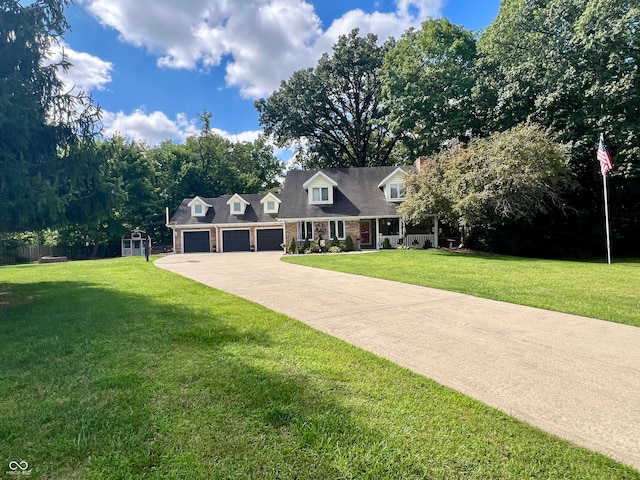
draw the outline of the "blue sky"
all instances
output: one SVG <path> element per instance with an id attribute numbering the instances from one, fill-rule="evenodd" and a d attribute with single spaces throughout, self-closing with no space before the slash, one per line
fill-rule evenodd
<path id="1" fill-rule="evenodd" d="M 109 136 L 116 133 L 153 145 L 168 139 L 179 142 L 199 129 L 197 114 L 205 109 L 213 114 L 212 126 L 217 132 L 234 140 L 253 140 L 261 130 L 253 103 L 257 98 L 266 97 L 295 71 L 315 64 L 322 53 L 329 51 L 339 36 L 358 26 L 363 33 L 376 33 L 381 41 L 390 36 L 397 38 L 410 26 L 418 27 L 426 17 L 447 17 L 454 23 L 474 31 L 486 28 L 498 14 L 500 0 L 314 0 L 134 0 L 76 0 L 76 4 L 67 9 L 66 14 L 72 28 L 64 37 L 64 49 L 74 66 L 64 77 L 66 83 L 90 93 L 103 110 L 104 133 Z"/>

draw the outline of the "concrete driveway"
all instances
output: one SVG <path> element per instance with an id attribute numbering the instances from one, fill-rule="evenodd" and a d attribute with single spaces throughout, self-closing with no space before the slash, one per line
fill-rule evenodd
<path id="1" fill-rule="evenodd" d="M 461 294 L 288 264 L 280 261 L 280 252 L 171 255 L 156 261 L 156 265 L 215 288 L 240 296 L 297 319 L 317 329 L 356 345 L 470 396 L 541 429 L 640 469 L 640 328 L 483 299 Z"/>

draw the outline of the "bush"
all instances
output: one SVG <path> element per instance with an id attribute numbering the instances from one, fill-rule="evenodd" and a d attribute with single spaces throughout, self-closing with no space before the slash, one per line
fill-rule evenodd
<path id="1" fill-rule="evenodd" d="M 391 244 L 389 239 L 387 238 L 385 238 L 383 242 L 382 248 L 385 249 L 391 249 Z"/>
<path id="2" fill-rule="evenodd" d="M 432 247 L 431 241 L 428 239 L 426 239 L 423 246 L 423 249 L 428 249 Z"/>
<path id="3" fill-rule="evenodd" d="M 298 254 L 302 254 L 306 253 L 305 248 L 303 246 L 299 246 L 298 248 L 297 246 L 297 252 Z"/>
<path id="4" fill-rule="evenodd" d="M 341 250 L 340 246 L 332 246 L 329 248 L 329 252 L 332 253 L 340 253 L 342 252 L 342 248 Z"/>
<path id="5" fill-rule="evenodd" d="M 303 244 L 303 249 L 305 250 L 309 249 L 311 245 L 311 241 L 307 238 L 305 238 Z"/>
<path id="6" fill-rule="evenodd" d="M 333 240 L 331 242 L 331 247 L 339 247 L 340 243 L 337 237 L 334 236 Z"/>
<path id="7" fill-rule="evenodd" d="M 295 238 L 291 238 L 289 246 L 289 252 L 292 254 L 297 253 L 298 247 Z"/>
<path id="8" fill-rule="evenodd" d="M 344 251 L 349 252 L 354 250 L 354 244 L 352 239 L 351 236 L 347 236 L 345 240 L 345 246 Z"/>

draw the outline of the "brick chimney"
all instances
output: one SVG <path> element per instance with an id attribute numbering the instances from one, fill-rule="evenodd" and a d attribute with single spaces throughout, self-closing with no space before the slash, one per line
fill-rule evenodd
<path id="1" fill-rule="evenodd" d="M 428 157 L 423 156 L 421 156 L 416 159 L 416 161 L 415 159 L 414 166 L 419 174 L 421 172 L 421 168 L 423 165 L 428 159 Z"/>

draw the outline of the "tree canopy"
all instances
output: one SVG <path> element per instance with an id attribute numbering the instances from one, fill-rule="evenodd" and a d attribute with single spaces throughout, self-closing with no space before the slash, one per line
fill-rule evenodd
<path id="1" fill-rule="evenodd" d="M 475 138 L 467 145 L 457 142 L 430 158 L 422 159 L 420 173 L 409 176 L 405 184 L 410 196 L 399 208 L 401 215 L 410 223 L 419 224 L 431 215 L 438 215 L 457 225 L 467 238 L 476 228 L 493 228 L 511 222 L 531 221 L 538 215 L 550 213 L 554 209 L 567 210 L 564 197 L 576 184 L 567 162 L 566 150 L 538 126 L 527 124 L 484 138 Z"/>
<path id="2" fill-rule="evenodd" d="M 268 98 L 256 101 L 255 105 L 266 134 L 273 136 L 277 145 L 281 147 L 296 145 L 299 151 L 298 161 L 306 168 L 358 167 L 389 164 L 396 141 L 389 131 L 387 120 L 387 111 L 381 100 L 381 90 L 380 69 L 392 42 L 377 46 L 377 36 L 370 34 L 362 38 L 356 28 L 348 35 L 341 36 L 333 49 L 333 55 L 324 54 L 316 67 L 295 72 L 290 79 L 282 82 L 279 89 Z"/>
<path id="3" fill-rule="evenodd" d="M 472 91 L 475 84 L 476 41 L 472 33 L 443 19 L 424 21 L 420 30 L 409 29 L 387 54 L 381 76 L 383 84 L 384 100 L 389 109 L 393 133 L 403 141 L 405 159 L 410 162 L 420 155 L 429 155 L 438 151 L 446 142 L 456 138 L 468 137 L 477 127 L 472 100 Z"/>
<path id="4" fill-rule="evenodd" d="M 616 243 L 629 252 L 635 250 L 640 237 L 640 6 L 635 0 L 508 0 L 502 3 L 499 15 L 479 40 L 481 78 L 477 90 L 477 98 L 484 101 L 488 131 L 503 130 L 528 119 L 553 130 L 561 141 L 570 146 L 570 163 L 582 187 L 573 198 L 575 205 L 582 213 L 582 225 L 571 225 L 572 233 L 583 237 L 602 236 L 602 186 L 595 154 L 600 133 L 604 133 L 616 164 L 610 183 L 611 222 Z"/>
<path id="5" fill-rule="evenodd" d="M 86 217 L 93 214 L 93 207 L 101 208 L 108 195 L 108 188 L 102 185 L 101 166 L 95 162 L 99 160 L 89 154 L 94 135 L 97 131 L 98 111 L 90 99 L 82 94 L 73 95 L 67 91 L 57 75 L 58 69 L 70 68 L 64 55 L 58 63 L 45 61 L 49 49 L 56 44 L 68 27 L 63 11 L 68 0 L 42 0 L 25 6 L 14 0 L 0 0 L 0 108 L 0 231 L 12 231 L 56 225 L 81 211 Z"/>

